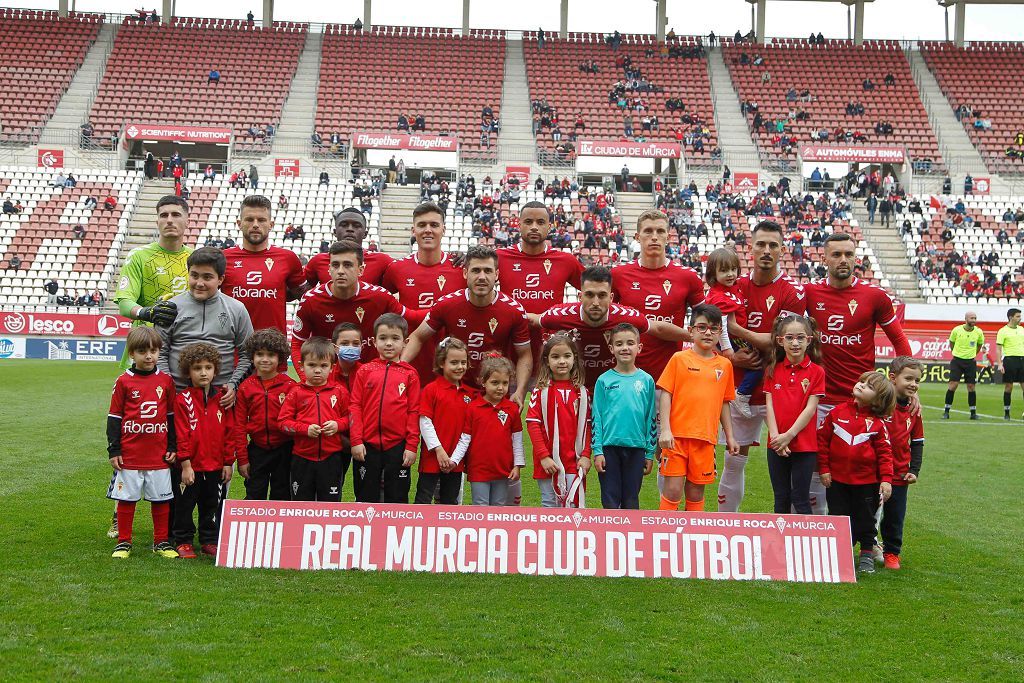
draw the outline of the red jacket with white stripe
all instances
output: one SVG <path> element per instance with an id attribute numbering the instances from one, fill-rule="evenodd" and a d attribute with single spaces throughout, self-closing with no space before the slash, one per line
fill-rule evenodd
<path id="1" fill-rule="evenodd" d="M 199 387 L 188 387 L 177 395 L 175 405 L 175 424 L 177 436 L 177 460 L 182 461 L 189 460 L 195 472 L 214 472 L 235 463 L 237 453 L 240 464 L 248 463 L 247 453 L 243 443 L 240 448 L 236 435 L 234 410 L 221 407 L 219 402 L 223 395 L 223 388 L 214 387 L 208 395 Z"/>
<path id="2" fill-rule="evenodd" d="M 866 409 L 860 408 L 852 401 L 835 407 L 826 417 L 817 433 L 818 445 L 818 465 L 820 474 L 831 474 L 834 481 L 852 485 L 892 482 L 893 472 L 893 457 L 887 429 L 883 420 Z"/>
<path id="3" fill-rule="evenodd" d="M 367 445 L 380 450 L 386 450 L 404 442 L 405 450 L 416 452 L 419 439 L 419 424 L 420 386 L 418 372 L 407 362 L 391 362 L 376 358 L 362 365 L 357 372 L 352 384 L 350 413 L 351 419 L 350 441 L 352 446 Z"/>

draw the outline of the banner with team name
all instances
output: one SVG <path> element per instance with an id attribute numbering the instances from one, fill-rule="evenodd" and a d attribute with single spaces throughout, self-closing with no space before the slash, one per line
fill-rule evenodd
<path id="1" fill-rule="evenodd" d="M 855 581 L 849 521 L 847 517 L 612 510 L 597 510 L 337 503 L 270 502 L 227 500 L 224 504 L 216 565 L 229 568 L 344 569 L 468 573 L 776 581 L 837 583 Z"/>

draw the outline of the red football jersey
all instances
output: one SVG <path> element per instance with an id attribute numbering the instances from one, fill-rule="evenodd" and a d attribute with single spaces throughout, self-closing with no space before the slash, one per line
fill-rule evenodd
<path id="1" fill-rule="evenodd" d="M 820 401 L 825 392 L 825 374 L 821 367 L 805 356 L 804 361 L 793 366 L 788 360 L 784 360 L 776 365 L 772 377 L 766 376 L 764 380 L 764 392 L 771 395 L 773 411 L 780 434 L 789 430 L 806 407 L 811 396 L 818 396 Z M 788 445 L 792 452 L 813 452 L 817 451 L 816 434 L 816 415 L 812 415 L 811 420 Z"/>
<path id="2" fill-rule="evenodd" d="M 301 263 L 295 253 L 287 249 L 272 246 L 263 251 L 252 252 L 237 246 L 224 250 L 227 265 L 221 291 L 243 303 L 250 316 L 254 330 L 273 327 L 286 334 L 286 307 L 288 288 L 299 288 L 305 280 Z"/>
<path id="3" fill-rule="evenodd" d="M 479 307 L 470 302 L 468 288 L 441 298 L 430 310 L 424 321 L 436 332 L 444 330 L 447 335 L 461 340 L 468 346 L 469 366 L 464 380 L 473 386 L 477 386 L 477 369 L 481 360 L 489 353 L 498 352 L 510 359 L 515 365 L 516 357 L 512 347 L 530 344 L 529 327 L 523 307 L 501 292 L 495 292 L 492 303 L 483 307 Z"/>
<path id="4" fill-rule="evenodd" d="M 456 385 L 442 377 L 438 377 L 421 391 L 419 416 L 431 419 L 437 438 L 449 457 L 454 453 L 464 426 L 466 409 L 476 396 L 476 392 L 463 383 Z M 419 471 L 436 474 L 440 472 L 436 454 L 422 440 Z M 463 472 L 465 468 L 465 461 L 461 461 L 452 471 Z"/>
<path id="5" fill-rule="evenodd" d="M 894 412 L 891 416 L 884 418 L 888 431 L 893 455 L 893 485 L 906 486 L 905 475 L 910 471 L 911 455 L 911 443 L 916 442 L 924 443 L 923 421 L 920 413 L 913 415 L 910 410 L 908 405 L 902 405 L 897 402 Z"/>
<path id="6" fill-rule="evenodd" d="M 383 288 L 398 294 L 398 300 L 410 310 L 426 310 L 431 308 L 435 302 L 444 296 L 465 289 L 466 283 L 463 270 L 452 265 L 448 253 L 443 253 L 441 262 L 433 265 L 424 265 L 418 259 L 416 254 L 412 254 L 402 259 L 394 261 L 388 268 L 383 277 Z M 425 386 L 434 380 L 436 376 L 433 372 L 433 358 L 439 337 L 426 343 L 417 357 L 410 363 L 419 373 L 421 386 Z"/>
<path id="7" fill-rule="evenodd" d="M 617 265 L 612 268 L 613 297 L 617 303 L 637 309 L 650 321 L 662 321 L 674 324 L 685 329 L 688 324 L 687 309 L 701 302 L 704 295 L 704 283 L 694 270 L 671 262 L 664 267 L 653 269 L 645 268 L 637 261 Z M 675 352 L 681 350 L 681 343 L 658 339 L 646 333 L 641 339 L 643 348 L 637 358 L 637 366 L 655 378 L 659 377 Z"/>
<path id="8" fill-rule="evenodd" d="M 467 408 L 462 432 L 471 435 L 471 441 L 465 458 L 467 478 L 470 482 L 494 481 L 507 478 L 514 465 L 512 434 L 523 431 L 520 416 L 520 407 L 509 399 L 502 399 L 497 405 L 493 405 L 481 396 L 474 399 Z"/>
<path id="9" fill-rule="evenodd" d="M 802 286 L 787 275 L 780 271 L 769 284 L 757 285 L 749 272 L 737 282 L 737 287 L 747 301 L 747 321 L 746 328 L 755 333 L 770 333 L 776 319 L 788 313 L 803 315 L 806 307 L 805 294 Z M 760 385 L 751 397 L 751 404 L 764 406 L 764 395 Z M 744 369 L 734 367 L 735 379 L 737 386 L 742 382 Z"/>
<path id="10" fill-rule="evenodd" d="M 600 374 L 616 364 L 606 337 L 610 330 L 620 323 L 628 323 L 636 327 L 642 335 L 651 327 L 650 322 L 634 308 L 613 304 L 608 307 L 608 318 L 596 327 L 592 327 L 583 320 L 583 305 L 578 303 L 550 308 L 540 315 L 540 326 L 550 332 L 568 331 L 572 333 L 583 357 L 580 361 L 587 376 L 587 387 L 593 393 L 594 387 Z"/>
<path id="11" fill-rule="evenodd" d="M 318 285 L 304 296 L 294 317 L 292 332 L 292 359 L 301 378 L 301 356 L 299 352 L 302 343 L 314 335 L 331 339 L 334 328 L 341 322 L 350 322 L 359 324 L 363 337 L 362 361 L 376 359 L 377 354 L 373 340 L 373 325 L 377 318 L 384 313 L 394 313 L 405 316 L 406 310 L 391 293 L 378 286 L 359 282 L 352 298 L 341 300 L 334 295 L 329 285 Z"/>
<path id="12" fill-rule="evenodd" d="M 393 261 L 392 257 L 382 252 L 370 252 L 363 249 L 364 269 L 359 281 L 369 284 L 380 285 L 387 269 Z M 310 258 L 305 267 L 304 272 L 305 280 L 311 283 L 325 284 L 330 281 L 329 267 L 330 253 L 319 253 Z"/>
<path id="13" fill-rule="evenodd" d="M 142 374 L 130 368 L 117 379 L 114 386 L 108 416 L 120 420 L 119 443 L 115 444 L 116 439 L 109 439 L 111 455 L 121 454 L 125 470 L 155 470 L 167 468 L 168 464 L 163 459 L 168 449 L 168 416 L 174 415 L 175 386 L 170 376 L 158 370 Z"/>
<path id="14" fill-rule="evenodd" d="M 520 244 L 512 247 L 497 250 L 498 256 L 499 287 L 502 292 L 521 304 L 526 312 L 539 314 L 551 307 L 564 302 L 565 285 L 570 284 L 578 290 L 583 267 L 577 258 L 570 253 L 550 248 L 537 255 L 523 253 Z M 542 342 L 542 330 L 530 328 L 531 345 L 535 366 L 539 359 Z"/>
<path id="15" fill-rule="evenodd" d="M 821 335 L 823 363 L 826 373 L 826 404 L 835 405 L 849 400 L 854 385 L 862 373 L 875 370 L 875 328 L 880 325 L 893 343 L 897 355 L 913 355 L 896 315 L 893 297 L 879 287 L 853 277 L 853 285 L 839 290 L 831 286 L 824 280 L 810 284 L 805 287 L 808 314 L 815 319 Z"/>

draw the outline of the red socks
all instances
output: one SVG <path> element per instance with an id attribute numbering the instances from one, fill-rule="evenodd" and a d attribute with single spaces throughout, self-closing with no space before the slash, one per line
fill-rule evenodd
<path id="1" fill-rule="evenodd" d="M 132 530 L 136 506 L 136 502 L 132 502 L 118 501 L 116 511 L 118 527 L 118 541 L 131 543 L 132 539 Z"/>
<path id="2" fill-rule="evenodd" d="M 170 504 L 168 500 L 164 502 L 155 502 L 151 504 L 154 529 L 154 543 L 160 543 L 168 540 L 169 532 L 169 518 Z"/>

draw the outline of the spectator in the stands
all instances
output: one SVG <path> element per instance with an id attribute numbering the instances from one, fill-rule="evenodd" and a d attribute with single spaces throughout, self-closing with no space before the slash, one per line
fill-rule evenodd
<path id="1" fill-rule="evenodd" d="M 220 72 L 216 67 L 210 70 L 208 77 L 208 83 L 219 84 L 221 76 Z"/>
<path id="2" fill-rule="evenodd" d="M 84 146 L 87 143 L 91 142 L 94 132 L 94 126 L 90 121 L 86 121 L 85 123 L 80 126 L 81 132 L 81 141 Z"/>
<path id="3" fill-rule="evenodd" d="M 56 305 L 58 302 L 59 282 L 52 278 L 41 287 L 47 292 L 47 305 Z"/>
<path id="4" fill-rule="evenodd" d="M 422 113 L 416 115 L 412 130 L 417 131 L 425 131 L 426 127 L 424 115 Z"/>
<path id="5" fill-rule="evenodd" d="M 283 238 L 294 241 L 297 240 L 303 240 L 305 236 L 304 230 L 301 225 L 297 226 L 290 224 L 286 227 Z"/>
<path id="6" fill-rule="evenodd" d="M 408 132 L 410 127 L 409 121 L 407 116 L 403 113 L 398 115 L 397 129 L 400 131 L 404 131 Z"/>
<path id="7" fill-rule="evenodd" d="M 325 185 L 329 186 L 330 182 L 329 175 L 327 171 L 322 171 L 319 175 L 319 185 Z"/>
<path id="8" fill-rule="evenodd" d="M 352 26 L 355 31 L 361 31 L 363 28 L 363 23 L 359 17 L 357 17 L 354 22 Z"/>
<path id="9" fill-rule="evenodd" d="M 77 183 L 77 179 L 73 175 L 73 174 L 69 172 L 65 180 L 64 186 L 67 188 L 72 188 L 76 187 Z"/>
<path id="10" fill-rule="evenodd" d="M 895 77 L 891 72 L 886 74 L 884 78 L 884 84 L 891 87 L 895 85 Z"/>
<path id="11" fill-rule="evenodd" d="M 997 233 L 997 242 L 1001 245 L 1009 244 L 1010 240 L 1009 236 L 1005 228 L 1001 227 Z"/>
<path id="12" fill-rule="evenodd" d="M 67 176 L 63 172 L 59 172 L 50 183 L 50 187 L 60 188 L 64 188 L 66 186 Z"/>
<path id="13" fill-rule="evenodd" d="M 3 201 L 3 213 L 6 215 L 11 215 L 19 213 L 13 203 L 9 198 Z"/>
<path id="14" fill-rule="evenodd" d="M 83 209 L 95 209 L 97 206 L 97 201 L 96 197 L 90 195 L 84 198 L 83 203 Z"/>
<path id="15" fill-rule="evenodd" d="M 865 78 L 862 84 L 863 90 L 867 91 L 874 90 L 875 86 L 873 82 L 870 78 Z"/>
<path id="16" fill-rule="evenodd" d="M 974 184 L 972 176 L 968 173 L 965 177 L 964 184 L 964 194 L 968 195 L 972 193 Z"/>
<path id="17" fill-rule="evenodd" d="M 87 232 L 86 228 L 80 223 L 79 223 L 72 229 L 72 233 L 75 238 L 81 240 L 86 236 Z"/>
<path id="18" fill-rule="evenodd" d="M 8 262 L 7 269 L 17 271 L 20 267 L 22 263 L 21 258 L 16 254 L 14 254 L 9 257 Z"/>
<path id="19" fill-rule="evenodd" d="M 107 210 L 114 210 L 117 206 L 118 202 L 116 197 L 112 193 L 104 199 L 104 208 Z"/>
<path id="20" fill-rule="evenodd" d="M 275 128 L 273 123 L 267 123 L 264 129 L 264 135 L 268 140 L 274 137 L 275 133 Z"/>

